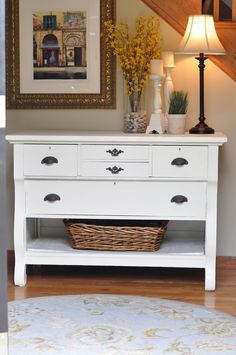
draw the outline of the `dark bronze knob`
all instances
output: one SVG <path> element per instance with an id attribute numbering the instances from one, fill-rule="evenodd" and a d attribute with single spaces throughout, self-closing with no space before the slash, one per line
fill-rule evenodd
<path id="1" fill-rule="evenodd" d="M 125 153 L 124 152 L 123 150 L 118 150 L 115 148 L 112 150 L 107 150 L 106 152 L 110 154 L 112 155 L 110 156 L 116 157 L 120 155 L 121 153 Z"/>
<path id="2" fill-rule="evenodd" d="M 58 163 L 58 162 L 57 158 L 56 158 L 52 156 L 49 156 L 45 157 L 43 160 L 42 158 L 41 164 L 49 165 L 56 164 Z"/>
<path id="3" fill-rule="evenodd" d="M 113 174 L 117 174 L 125 169 L 121 168 L 119 168 L 116 166 L 112 167 L 109 167 L 105 169 L 109 171 Z"/>
<path id="4" fill-rule="evenodd" d="M 172 165 L 179 166 L 188 165 L 188 161 L 184 158 L 180 158 L 182 157 L 174 159 L 171 163 Z"/>
<path id="5" fill-rule="evenodd" d="M 188 202 L 188 201 L 187 197 L 186 197 L 182 195 L 178 195 L 174 196 L 171 200 L 172 203 L 183 204 L 181 203 L 187 202 Z"/>
<path id="6" fill-rule="evenodd" d="M 60 196 L 57 195 L 57 194 L 51 193 L 53 194 L 49 194 L 44 197 L 44 201 L 53 202 L 58 201 L 60 200 Z"/>

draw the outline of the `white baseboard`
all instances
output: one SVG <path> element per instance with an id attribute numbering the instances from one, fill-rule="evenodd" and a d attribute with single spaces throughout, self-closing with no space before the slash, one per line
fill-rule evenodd
<path id="1" fill-rule="evenodd" d="M 0 333 L 0 354 L 2 355 L 6 355 L 10 354 L 8 352 L 8 333 Z"/>

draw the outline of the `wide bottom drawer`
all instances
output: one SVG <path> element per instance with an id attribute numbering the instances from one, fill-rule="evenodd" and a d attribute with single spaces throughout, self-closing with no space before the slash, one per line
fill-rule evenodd
<path id="1" fill-rule="evenodd" d="M 44 181 L 25 181 L 26 201 L 26 215 L 31 216 L 40 214 L 71 215 L 77 214 L 81 216 L 85 215 L 121 216 L 153 216 L 165 218 L 166 217 L 192 217 L 196 219 L 205 219 L 206 209 L 206 182 L 187 182 L 125 181 Z"/>

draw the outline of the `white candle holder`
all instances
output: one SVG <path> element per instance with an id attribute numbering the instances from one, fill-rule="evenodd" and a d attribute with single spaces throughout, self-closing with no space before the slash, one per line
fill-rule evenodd
<path id="1" fill-rule="evenodd" d="M 174 89 L 173 82 L 171 74 L 172 70 L 176 67 L 174 66 L 166 66 L 165 69 L 165 78 L 163 86 L 164 88 L 164 92 L 165 102 L 166 112 L 168 112 L 169 106 L 169 102 L 171 93 L 175 90 Z"/>
<path id="2" fill-rule="evenodd" d="M 163 133 L 163 126 L 162 122 L 164 118 L 163 116 L 162 107 L 161 91 L 162 83 L 164 76 L 153 74 L 149 76 L 152 81 L 153 81 L 154 85 L 154 111 L 151 116 L 149 124 L 147 128 L 146 133 L 154 133 L 158 132 L 159 133 Z"/>
<path id="3" fill-rule="evenodd" d="M 176 67 L 173 65 L 169 66 L 165 66 L 165 79 L 163 85 L 164 94 L 165 106 L 164 125 L 164 130 L 166 131 L 168 127 L 168 121 L 167 116 L 169 108 L 170 97 L 172 93 L 174 90 L 173 82 L 171 74 L 172 70 Z"/>

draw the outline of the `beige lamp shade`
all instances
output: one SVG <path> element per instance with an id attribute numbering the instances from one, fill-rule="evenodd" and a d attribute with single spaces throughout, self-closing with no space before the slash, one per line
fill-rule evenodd
<path id="1" fill-rule="evenodd" d="M 214 24 L 213 16 L 209 15 L 195 15 L 189 17 L 187 27 L 183 38 L 181 42 L 179 47 L 178 54 L 197 54 L 201 53 L 215 55 L 220 55 L 225 54 L 225 50 L 221 44 L 217 35 Z"/>

